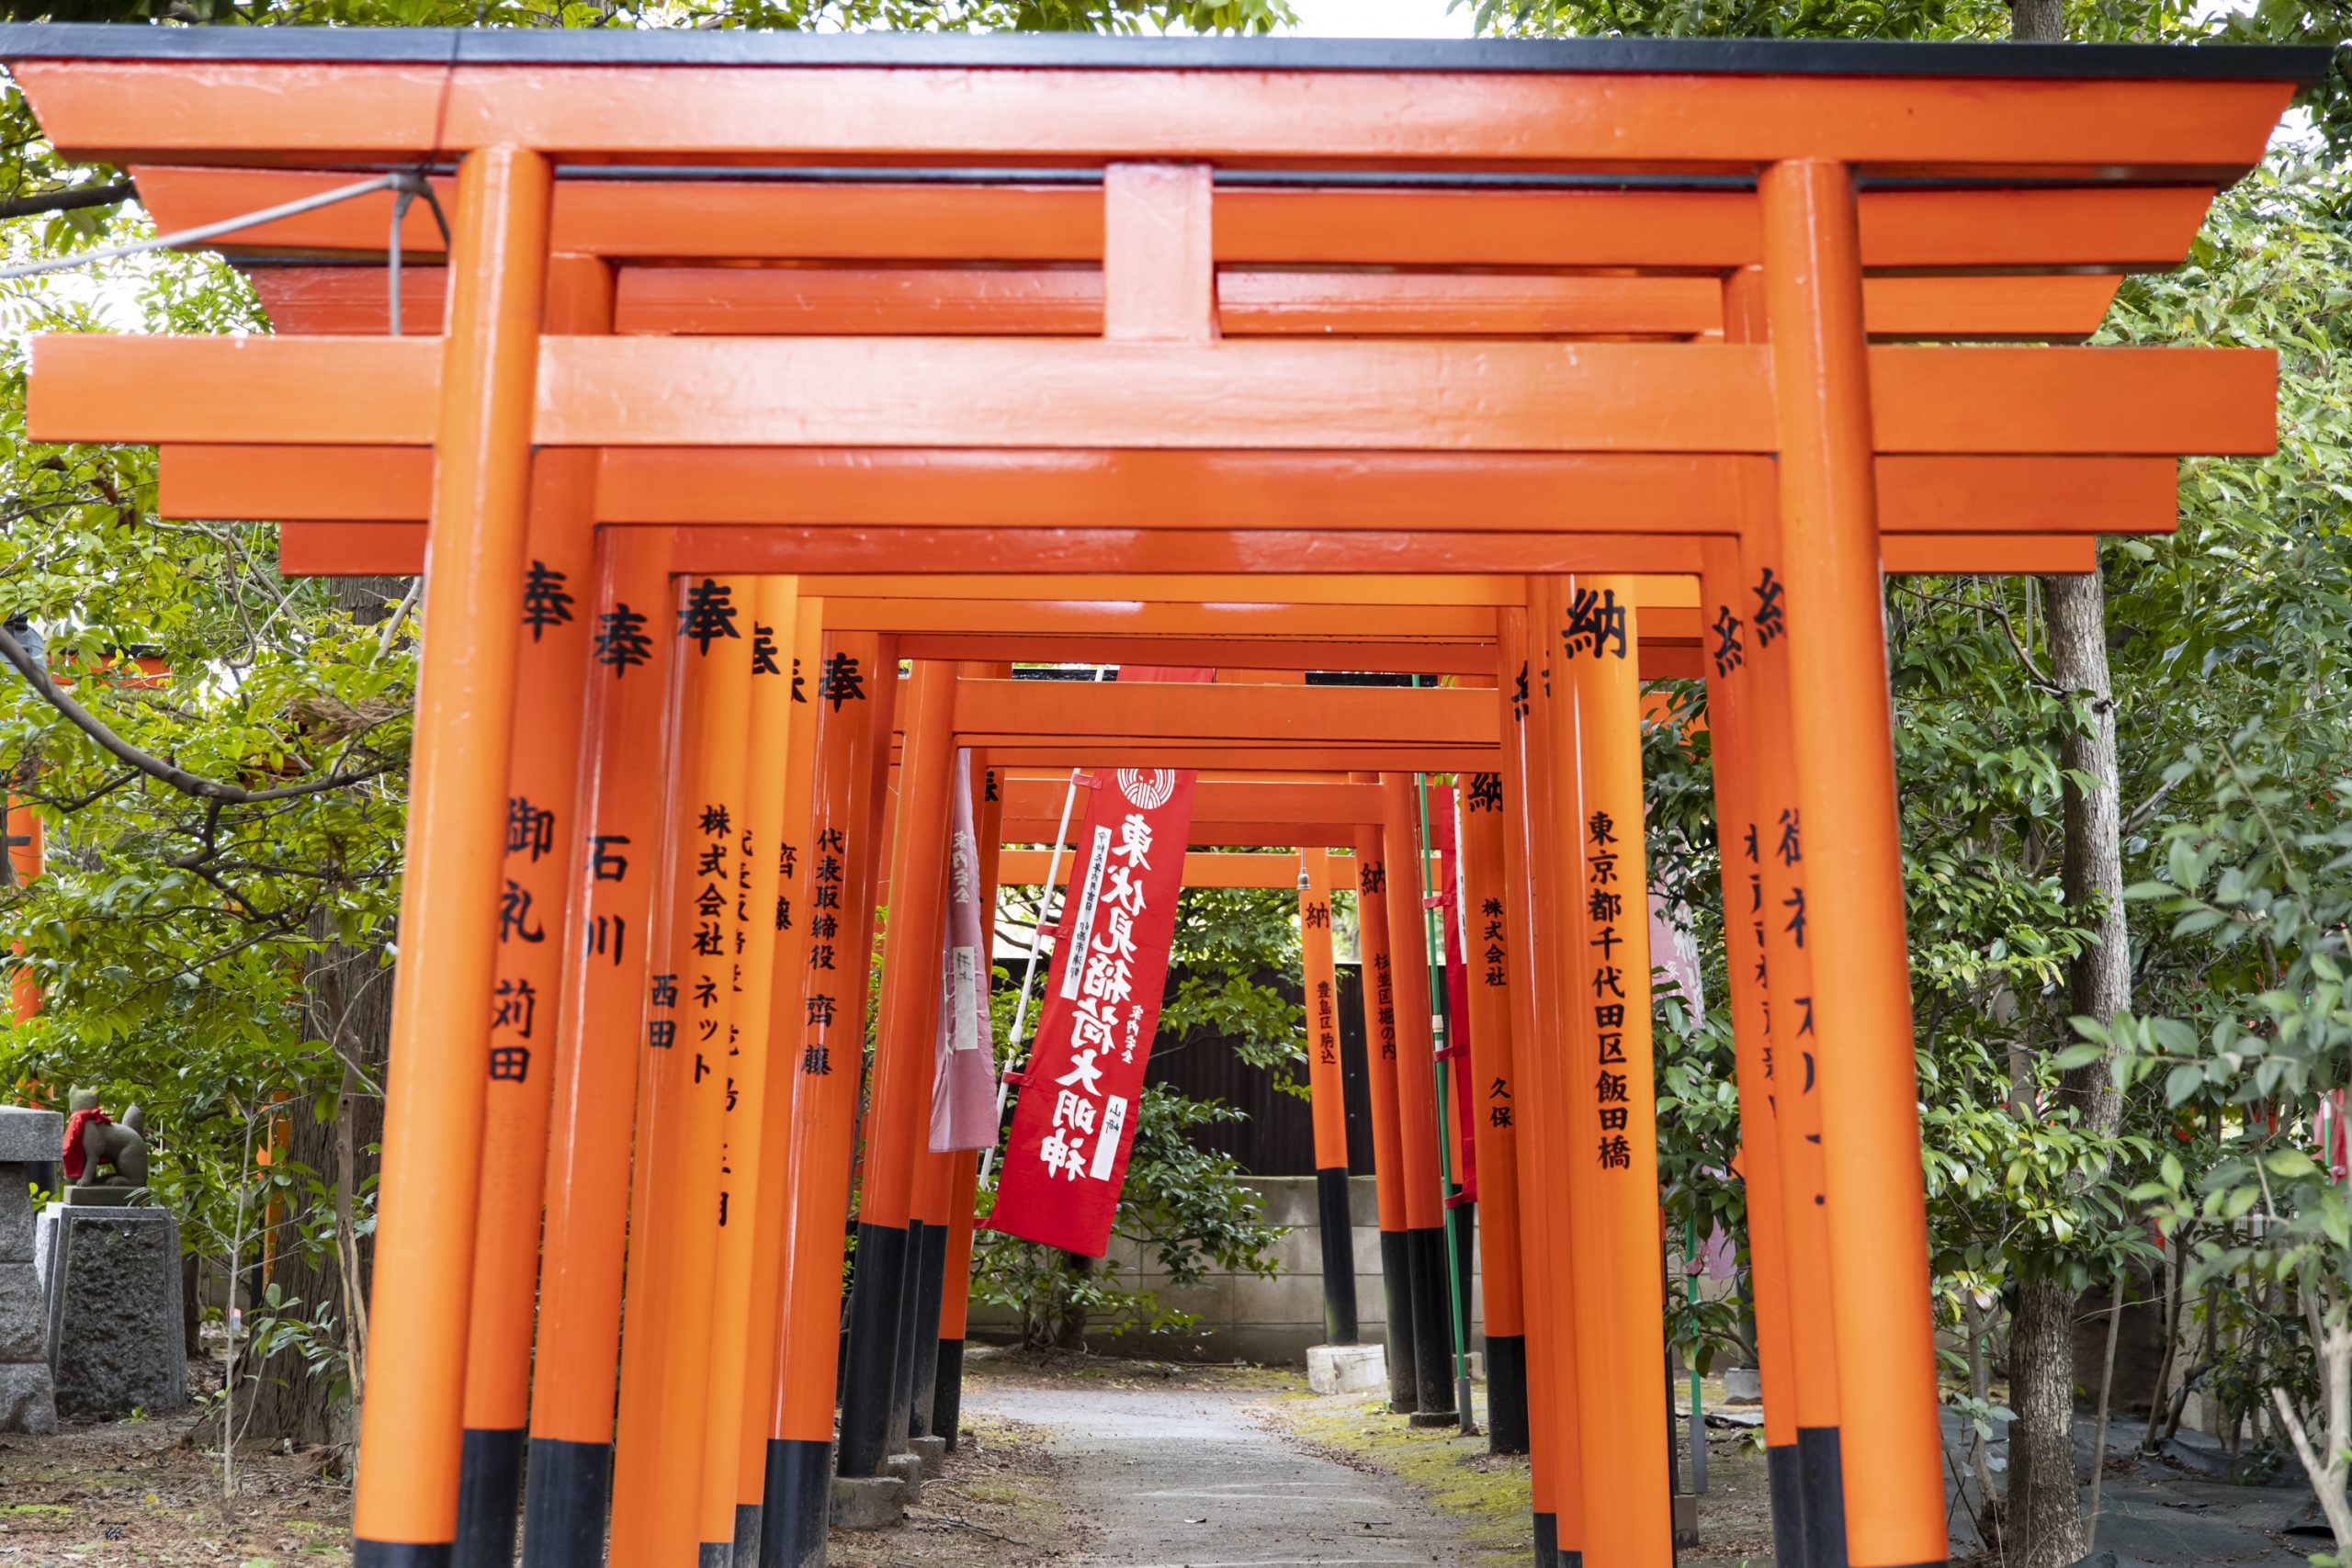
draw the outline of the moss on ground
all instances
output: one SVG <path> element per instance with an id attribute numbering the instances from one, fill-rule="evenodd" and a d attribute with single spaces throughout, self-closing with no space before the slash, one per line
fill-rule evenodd
<path id="1" fill-rule="evenodd" d="M 1295 1393 L 1272 1402 L 1271 1408 L 1284 1427 L 1309 1445 L 1355 1468 L 1391 1475 L 1409 1483 L 1430 1506 L 1462 1518 L 1470 1549 L 1489 1561 L 1524 1562 L 1529 1554 L 1531 1482 L 1525 1457 L 1491 1455 L 1484 1437 L 1464 1437 L 1454 1428 L 1416 1428 L 1388 1412 L 1382 1401 Z"/>

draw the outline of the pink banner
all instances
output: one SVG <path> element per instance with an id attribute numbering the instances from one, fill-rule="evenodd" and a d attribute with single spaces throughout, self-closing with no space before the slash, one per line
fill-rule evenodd
<path id="1" fill-rule="evenodd" d="M 981 908 L 978 847 L 972 807 L 970 750 L 958 750 L 955 780 L 948 915 L 944 929 L 942 981 L 935 1046 L 935 1070 L 929 1144 L 933 1153 L 991 1148 L 996 1141 L 995 1067 L 989 1000 L 990 954 L 989 940 L 989 915 Z"/>

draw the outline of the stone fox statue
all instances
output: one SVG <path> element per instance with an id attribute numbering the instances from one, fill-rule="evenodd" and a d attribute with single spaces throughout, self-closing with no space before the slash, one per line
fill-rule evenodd
<path id="1" fill-rule="evenodd" d="M 119 1123 L 110 1120 L 100 1107 L 96 1090 L 75 1089 L 71 1095 L 62 1157 L 63 1173 L 68 1180 L 83 1186 L 112 1185 L 129 1188 L 144 1186 L 148 1179 L 148 1155 L 142 1111 L 135 1104 L 127 1109 Z"/>

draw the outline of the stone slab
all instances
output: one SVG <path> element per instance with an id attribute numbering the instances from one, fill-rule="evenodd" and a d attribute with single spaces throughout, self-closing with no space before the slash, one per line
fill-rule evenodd
<path id="1" fill-rule="evenodd" d="M 50 1164 L 61 1159 L 65 1118 L 58 1111 L 15 1106 L 0 1106 L 0 1164 Z"/>
<path id="2" fill-rule="evenodd" d="M 1451 1409 L 1442 1411 L 1415 1412 L 1408 1415 L 1408 1426 L 1417 1428 L 1457 1427 L 1461 1424 L 1459 1413 Z"/>
<path id="3" fill-rule="evenodd" d="M 1317 1394 L 1372 1393 L 1386 1389 L 1386 1375 L 1385 1345 L 1370 1344 L 1310 1346 L 1306 1353 L 1310 1390 Z"/>
<path id="4" fill-rule="evenodd" d="M 45 1367 L 48 1359 L 47 1340 L 48 1311 L 42 1285 L 29 1259 L 19 1261 L 0 1261 L 0 1363 L 39 1362 Z"/>
<path id="5" fill-rule="evenodd" d="M 921 1460 L 921 1474 L 925 1478 L 937 1478 L 944 1475 L 947 1446 L 945 1438 L 934 1435 L 910 1438 L 908 1442 L 909 1451 Z"/>
<path id="6" fill-rule="evenodd" d="M 895 1476 L 865 1477 L 834 1477 L 831 1484 L 830 1522 L 833 1527 L 854 1530 L 868 1530 L 892 1528 L 903 1523 L 906 1503 L 906 1490 Z"/>
<path id="7" fill-rule="evenodd" d="M 0 1364 L 0 1431 L 43 1435 L 54 1434 L 57 1425 L 52 1380 L 46 1362 Z"/>
<path id="8" fill-rule="evenodd" d="M 152 1208 L 87 1208 L 56 1203 L 44 1212 L 48 1257 L 50 1363 L 59 1413 L 71 1417 L 115 1418 L 139 1408 L 155 1414 L 181 1407 L 187 1400 L 179 1249 L 175 1220 L 168 1211 Z"/>
<path id="9" fill-rule="evenodd" d="M 18 1164 L 0 1164 L 0 1263 L 22 1262 L 30 1265 L 35 1258 L 36 1221 L 30 1196 L 28 1167 Z"/>
<path id="10" fill-rule="evenodd" d="M 1694 1495 L 1679 1493 L 1672 1495 L 1673 1545 L 1678 1549 L 1695 1548 L 1699 1543 L 1699 1498 Z"/>
<path id="11" fill-rule="evenodd" d="M 924 1471 L 923 1458 L 918 1453 L 909 1451 L 887 1455 L 884 1461 L 885 1473 L 901 1487 L 906 1506 L 911 1506 L 920 1502 Z"/>

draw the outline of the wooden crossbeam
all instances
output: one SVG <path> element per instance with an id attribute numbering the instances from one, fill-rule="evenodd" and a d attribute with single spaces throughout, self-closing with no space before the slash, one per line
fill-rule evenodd
<path id="1" fill-rule="evenodd" d="M 1329 829 L 1381 820 L 1379 785 L 1351 783 L 1256 782 L 1203 779 L 1196 784 L 1193 816 L 1201 822 L 1250 822 Z M 1007 841 L 1046 842 L 1057 820 L 1066 788 L 1065 776 L 1014 777 L 1001 785 Z M 1018 823 L 1032 833 L 1027 838 L 1009 830 Z M 1137 687 L 1118 688 L 1133 694 Z"/>
<path id="2" fill-rule="evenodd" d="M 1696 536 L 1433 534 L 1415 532 L 1097 530 L 1004 527 L 933 529 L 683 527 L 674 530 L 673 564 L 679 571 L 789 574 L 852 570 L 883 562 L 947 573 L 991 570 L 1055 575 L 1122 571 L 1143 576 L 1180 574 L 1207 568 L 1236 572 L 1419 574 L 1435 570 L 1528 574 L 1597 571 L 1690 575 L 1700 570 Z M 2098 542 L 2093 535 L 1889 534 L 1881 540 L 1883 568 L 1896 573 L 2080 572 L 2091 570 Z M 413 575 L 424 558 L 425 529 L 422 524 L 288 522 L 280 530 L 280 570 L 288 576 Z"/>
<path id="3" fill-rule="evenodd" d="M 1107 738 L 1128 741 L 1279 742 L 1291 747 L 1400 745 L 1421 747 L 1490 747 L 1498 742 L 1497 702 L 1493 692 L 1476 689 L 1164 683 L 1140 684 L 967 679 L 956 682 L 955 726 L 964 743 L 992 748 Z"/>
<path id="4" fill-rule="evenodd" d="M 1775 447 L 1768 349 L 1744 344 L 1241 341 L 1202 345 L 1043 339 L 551 339 L 542 350 L 535 439 L 541 445 L 610 446 L 861 446 L 1049 448 L 1081 429 L 1095 445 L 1144 448 L 1768 452 Z M 1881 452 L 2083 455 L 2259 455 L 2275 449 L 2276 353 L 2267 349 L 1935 347 L 1888 345 L 1871 350 L 1872 422 Z M 70 336 L 35 339 L 27 426 L 34 440 L 424 445 L 431 439 L 441 350 L 435 340 Z"/>
<path id="5" fill-rule="evenodd" d="M 2289 81 L 2016 79 L 1700 73 L 1593 76 L 1501 70 L 1356 72 L 829 66 L 538 65 L 530 71 L 428 61 L 374 63 L 17 59 L 13 73 L 61 155 L 98 162 L 408 163 L 498 142 L 560 151 L 567 162 L 967 164 L 998 167 L 1193 158 L 1228 168 L 1385 165 L 1397 168 L 1739 173 L 1787 159 L 1838 160 L 1871 171 L 2193 182 L 2233 178 L 2256 164 L 2296 85 Z"/>
<path id="6" fill-rule="evenodd" d="M 1644 453 L 1550 455 L 1251 452 L 611 448 L 600 456 L 595 515 L 611 524 L 1279 529 L 1700 534 L 1734 532 L 1739 527 L 1743 457 Z M 1892 457 L 1876 462 L 1881 527 L 1883 533 L 2168 533 L 2177 513 L 2175 463 L 2168 457 Z M 158 509 L 167 518 L 422 522 L 430 502 L 431 452 L 420 447 L 201 446 L 171 444 L 160 451 Z"/>
<path id="7" fill-rule="evenodd" d="M 553 249 L 630 260 L 780 258 L 842 262 L 1094 263 L 1102 255 L 1101 191 L 1080 186 L 564 179 L 557 185 L 550 223 Z M 1216 191 L 1212 242 L 1224 266 L 1622 266 L 1724 271 L 1761 262 L 1760 231 L 1752 193 L 1742 190 L 1472 190 L 1227 186 Z M 1865 267 L 1918 269 L 2061 267 L 2119 271 L 2175 265 L 2185 256 L 2214 193 L 2210 186 L 1864 190 L 1857 204 Z M 273 207 L 348 182 L 342 173 L 149 165 L 132 170 L 141 199 L 161 231 L 182 230 Z M 227 253 L 380 254 L 387 244 L 389 196 L 321 209 L 212 242 Z M 340 272 L 350 287 L 334 297 L 384 307 L 380 276 L 363 268 L 314 269 L 303 286 L 327 289 Z M 418 203 L 403 218 L 402 247 L 410 256 L 438 255 L 444 243 L 429 210 Z M 454 203 L 454 180 L 435 181 L 445 209 Z M 413 274 L 421 288 L 438 288 L 428 267 Z"/>
<path id="8" fill-rule="evenodd" d="M 1098 335 L 1102 328 L 1102 276 L 1097 268 L 745 266 L 626 266 L 616 278 L 615 332 L 648 335 Z M 1723 332 L 1722 285 L 1697 274 L 1645 276 L 1420 271 L 1342 272 L 1227 268 L 1216 275 L 1218 327 L 1225 336 L 1343 335 L 1690 338 Z M 1865 321 L 1871 334 L 1883 339 L 2076 340 L 2097 331 L 2120 279 L 2112 273 L 2044 276 L 1886 276 L 1864 280 Z M 263 265 L 246 269 L 279 334 L 362 335 L 385 332 L 390 312 L 387 274 L 376 267 Z M 403 331 L 436 333 L 446 308 L 446 268 L 415 268 L 402 272 Z"/>

